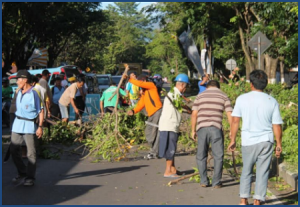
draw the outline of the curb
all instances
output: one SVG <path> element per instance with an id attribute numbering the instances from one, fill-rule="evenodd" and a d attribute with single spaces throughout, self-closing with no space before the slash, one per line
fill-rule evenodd
<path id="1" fill-rule="evenodd" d="M 268 201 L 270 199 L 275 201 L 269 203 L 267 201 L 266 204 L 264 205 L 285 205 L 274 195 L 273 194 L 267 187 L 267 193 L 269 193 L 273 195 L 269 197 L 270 196 L 267 196 L 268 200 L 265 200 Z"/>
<path id="2" fill-rule="evenodd" d="M 285 165 L 286 164 L 282 163 L 280 164 L 279 165 L 279 176 L 283 178 L 293 189 L 298 192 L 298 173 L 293 173 L 287 170 Z"/>

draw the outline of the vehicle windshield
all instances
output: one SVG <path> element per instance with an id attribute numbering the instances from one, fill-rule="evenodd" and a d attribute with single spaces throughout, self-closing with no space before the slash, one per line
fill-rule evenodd
<path id="1" fill-rule="evenodd" d="M 97 77 L 98 81 L 98 85 L 109 85 L 109 78 L 107 77 Z"/>
<path id="2" fill-rule="evenodd" d="M 76 69 L 65 68 L 65 72 L 68 79 L 69 78 L 75 76 L 75 77 L 81 73 Z"/>
<path id="3" fill-rule="evenodd" d="M 88 87 L 93 87 L 93 82 L 94 84 L 93 79 L 92 77 L 91 77 L 86 77 L 86 83 Z"/>
<path id="4" fill-rule="evenodd" d="M 112 81 L 118 85 L 121 79 L 121 75 L 120 77 L 116 77 L 112 76 Z"/>

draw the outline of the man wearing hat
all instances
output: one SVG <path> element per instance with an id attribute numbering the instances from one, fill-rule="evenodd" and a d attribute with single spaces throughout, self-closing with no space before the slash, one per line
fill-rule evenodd
<path id="1" fill-rule="evenodd" d="M 149 154 L 144 158 L 149 159 L 153 159 L 158 157 L 159 134 L 158 127 L 159 120 L 161 113 L 162 104 L 156 87 L 153 82 L 147 82 L 147 77 L 144 75 L 140 75 L 136 80 L 132 78 L 129 79 L 129 82 L 141 88 L 142 88 L 142 93 L 140 98 L 134 109 L 127 112 L 128 115 L 133 115 L 139 112 L 145 108 L 148 116 L 147 124 L 145 129 L 145 133 L 146 139 L 150 145 L 151 148 Z M 124 74 L 124 79 L 127 79 L 128 75 Z"/>
<path id="2" fill-rule="evenodd" d="M 16 95 L 16 111 L 15 113 L 16 117 L 13 124 L 12 130 L 10 151 L 11 151 L 12 158 L 14 163 L 17 168 L 18 174 L 14 179 L 13 177 L 13 182 L 18 182 L 25 178 L 23 185 L 26 186 L 33 186 L 34 184 L 36 168 L 36 150 L 35 146 L 36 142 L 36 135 L 38 139 L 42 137 L 43 132 L 42 125 L 44 118 L 43 104 L 37 91 L 32 88 L 31 83 L 31 77 L 30 73 L 26 70 L 20 70 L 17 74 L 17 84 L 19 89 L 20 89 Z M 27 154 L 28 162 L 27 167 L 23 162 L 21 155 L 21 146 L 23 141 L 25 141 L 27 149 Z M 37 119 L 39 120 L 37 125 Z"/>
<path id="3" fill-rule="evenodd" d="M 208 80 L 209 80 L 208 74 L 205 75 L 205 73 L 202 77 L 202 81 L 201 79 L 198 83 L 199 91 L 198 95 L 199 94 L 206 90 Z"/>

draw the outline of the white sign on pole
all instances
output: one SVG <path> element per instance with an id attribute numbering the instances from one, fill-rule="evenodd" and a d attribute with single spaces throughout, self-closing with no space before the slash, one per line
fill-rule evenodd
<path id="1" fill-rule="evenodd" d="M 235 68 L 236 68 L 237 65 L 235 60 L 234 59 L 230 59 L 226 61 L 226 65 L 225 63 L 227 69 L 231 71 Z"/>

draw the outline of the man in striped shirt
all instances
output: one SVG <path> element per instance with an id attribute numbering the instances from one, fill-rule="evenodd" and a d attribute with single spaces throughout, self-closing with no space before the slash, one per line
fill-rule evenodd
<path id="1" fill-rule="evenodd" d="M 212 186 L 215 188 L 219 188 L 223 185 L 221 184 L 224 150 L 224 140 L 222 128 L 222 123 L 223 113 L 225 110 L 230 124 L 231 122 L 231 115 L 232 109 L 230 101 L 227 95 L 220 90 L 220 85 L 218 81 L 212 80 L 207 83 L 207 89 L 196 97 L 196 99 L 192 108 L 192 137 L 195 141 L 197 131 L 198 145 L 196 158 L 201 180 L 201 187 L 208 187 L 209 183 L 207 176 L 207 161 L 209 145 L 211 143 L 212 152 L 214 159 L 214 174 L 212 182 Z"/>

